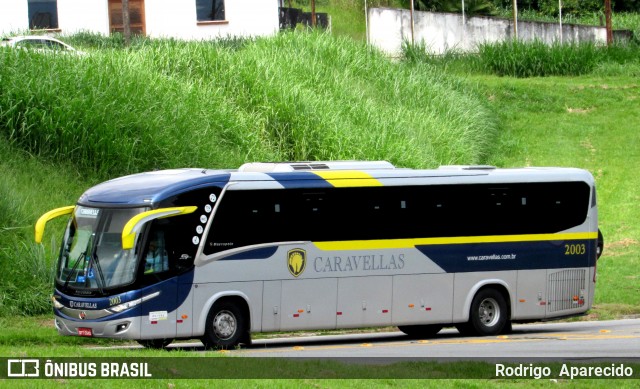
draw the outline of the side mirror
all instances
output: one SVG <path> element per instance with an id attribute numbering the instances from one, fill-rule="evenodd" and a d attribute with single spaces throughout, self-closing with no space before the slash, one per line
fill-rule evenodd
<path id="1" fill-rule="evenodd" d="M 153 220 L 163 218 L 172 217 L 180 215 L 193 213 L 197 210 L 197 206 L 187 206 L 183 207 L 162 208 L 148 211 L 138 214 L 129 220 L 125 225 L 122 232 L 122 248 L 125 250 L 132 249 L 134 245 L 136 237 L 144 225 L 146 223 Z"/>
<path id="2" fill-rule="evenodd" d="M 47 222 L 53 219 L 64 215 L 71 214 L 75 208 L 75 206 L 67 206 L 65 207 L 57 208 L 47 212 L 40 217 L 37 221 L 35 227 L 35 243 L 41 243 L 43 236 L 45 228 Z"/>

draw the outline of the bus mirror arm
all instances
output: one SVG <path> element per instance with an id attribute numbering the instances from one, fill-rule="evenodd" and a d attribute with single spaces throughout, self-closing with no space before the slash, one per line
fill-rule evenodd
<path id="1" fill-rule="evenodd" d="M 35 243 L 41 243 L 44 233 L 45 227 L 47 222 L 55 218 L 69 214 L 71 214 L 75 208 L 75 206 L 64 206 L 66 207 L 57 208 L 47 212 L 40 217 L 37 221 L 35 227 Z"/>
<path id="2" fill-rule="evenodd" d="M 145 224 L 150 221 L 158 219 L 193 213 L 197 210 L 197 206 L 185 206 L 183 207 L 178 207 L 162 208 L 148 211 L 138 214 L 129 220 L 125 225 L 122 231 L 122 248 L 125 250 L 132 249 L 134 245 L 137 235 Z"/>

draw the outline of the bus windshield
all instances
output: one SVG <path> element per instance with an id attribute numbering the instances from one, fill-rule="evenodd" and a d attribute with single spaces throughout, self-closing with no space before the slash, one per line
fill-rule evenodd
<path id="1" fill-rule="evenodd" d="M 138 262 L 137 249 L 123 250 L 121 236 L 125 223 L 137 214 L 147 210 L 147 208 L 106 209 L 77 206 L 67 228 L 63 242 L 58 262 L 56 277 L 57 282 L 65 289 L 70 286 L 74 289 L 92 289 L 101 290 L 125 285 L 134 281 Z"/>

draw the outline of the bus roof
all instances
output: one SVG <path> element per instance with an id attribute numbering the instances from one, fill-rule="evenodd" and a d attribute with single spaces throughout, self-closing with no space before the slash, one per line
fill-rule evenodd
<path id="1" fill-rule="evenodd" d="M 584 170 L 572 168 L 528 168 L 500 169 L 490 166 L 443 166 L 437 169 L 423 170 L 405 169 L 379 163 L 372 169 L 361 169 L 353 170 L 348 167 L 353 163 L 337 165 L 330 162 L 295 163 L 296 167 L 286 168 L 294 164 L 257 164 L 245 165 L 238 170 L 176 169 L 147 172 L 117 178 L 97 185 L 87 190 L 79 199 L 78 204 L 93 206 L 130 206 L 151 205 L 175 195 L 194 189 L 213 186 L 222 188 L 229 182 L 250 184 L 250 188 L 324 188 L 352 186 L 392 186 L 405 185 L 410 182 L 417 185 L 440 184 L 529 182 L 584 181 L 592 185 L 593 179 L 590 173 Z M 326 164 L 328 168 L 302 168 L 303 164 Z M 361 163 L 359 167 L 365 167 L 365 163 Z"/>

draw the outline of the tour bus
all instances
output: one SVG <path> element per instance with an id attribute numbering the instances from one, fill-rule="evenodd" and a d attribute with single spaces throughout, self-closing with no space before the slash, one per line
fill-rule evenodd
<path id="1" fill-rule="evenodd" d="M 500 169 L 488 166 L 447 166 L 431 170 L 398 169 L 386 161 L 338 161 L 332 162 L 248 163 L 235 170 L 179 169 L 148 172 L 110 180 L 87 190 L 75 204 L 45 213 L 36 223 L 36 241 L 40 243 L 47 220 L 70 214 L 57 262 L 52 300 L 57 331 L 62 335 L 132 339 L 148 347 L 163 348 L 173 340 L 200 338 L 206 347 L 224 348 L 251 343 L 251 333 L 384 326 L 396 326 L 411 337 L 432 337 L 444 326 L 456 326 L 461 333 L 483 336 L 509 332 L 512 323 L 582 315 L 592 306 L 596 279 L 596 262 L 604 246 L 598 227 L 595 183 L 589 171 L 571 168 L 534 168 Z"/>

